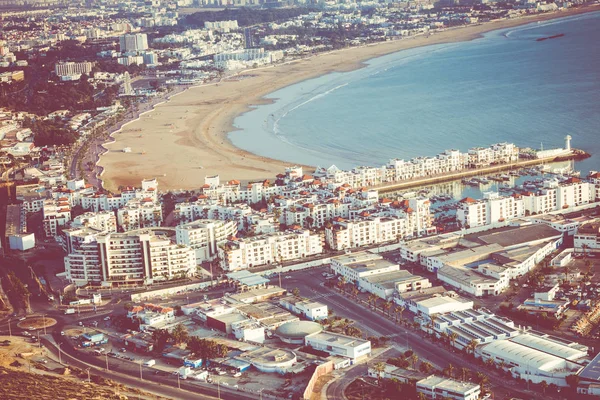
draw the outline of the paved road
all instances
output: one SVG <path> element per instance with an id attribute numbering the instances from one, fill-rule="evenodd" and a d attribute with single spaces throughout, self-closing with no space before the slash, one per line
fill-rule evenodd
<path id="1" fill-rule="evenodd" d="M 316 268 L 308 270 L 286 273 L 282 282 L 288 290 L 298 287 L 301 295 L 325 304 L 334 311 L 336 315 L 356 321 L 355 326 L 370 336 L 385 336 L 389 338 L 392 346 L 401 351 L 409 348 L 419 355 L 421 360 L 426 360 L 440 368 L 444 368 L 451 363 L 457 370 L 464 366 L 474 372 L 482 370 L 481 366 L 469 359 L 465 359 L 462 353 L 451 351 L 430 342 L 424 337 L 424 333 L 414 331 L 398 325 L 386 317 L 376 313 L 352 299 L 322 285 L 323 279 L 321 275 L 325 268 Z M 507 386 L 507 377 L 487 369 L 485 373 L 489 378 L 489 384 L 497 399 L 512 397 L 528 399 L 537 399 L 560 398 L 557 394 L 546 393 L 545 395 L 531 391 L 521 390 L 515 380 L 508 380 L 511 385 Z M 341 388 L 333 386 L 331 396 L 339 395 Z M 330 394 L 328 389 L 328 398 Z"/>

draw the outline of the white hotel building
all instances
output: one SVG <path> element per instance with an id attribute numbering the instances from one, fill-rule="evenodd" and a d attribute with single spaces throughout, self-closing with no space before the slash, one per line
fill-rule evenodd
<path id="1" fill-rule="evenodd" d="M 234 237 L 237 233 L 237 225 L 235 221 L 205 220 L 198 220 L 193 222 L 182 225 L 176 227 L 176 240 L 178 244 L 182 244 L 191 247 L 195 251 L 197 263 L 214 259 L 218 252 L 218 246 L 226 242 L 230 237 Z"/>
<path id="2" fill-rule="evenodd" d="M 162 206 L 160 202 L 154 201 L 150 198 L 138 199 L 135 198 L 128 201 L 126 205 L 117 210 L 117 221 L 121 231 L 128 232 L 126 231 L 149 227 L 157 227 L 161 225 L 163 220 L 162 210 Z"/>
<path id="3" fill-rule="evenodd" d="M 231 271 L 250 268 L 262 265 L 270 264 L 276 262 L 294 260 L 322 253 L 323 249 L 321 235 L 307 230 L 282 232 L 275 234 L 231 240 L 220 246 L 218 252 L 222 268 L 227 271 Z"/>
<path id="4" fill-rule="evenodd" d="M 477 200 L 468 197 L 460 200 L 460 208 L 457 209 L 457 219 L 463 227 L 473 228 L 486 225 L 490 225 L 507 220 L 524 216 L 525 214 L 524 205 L 521 198 L 509 196 L 501 196 L 496 192 L 484 192 L 483 199 Z"/>
<path id="5" fill-rule="evenodd" d="M 457 211 L 457 219 L 463 226 L 472 228 L 496 223 L 528 215 L 542 214 L 587 204 L 595 200 L 595 184 L 582 181 L 577 178 L 571 178 L 568 182 L 560 183 L 555 180 L 546 181 L 543 189 L 535 192 L 528 192 L 522 195 L 506 196 L 501 196 L 496 192 L 485 192 L 483 199 L 477 200 L 468 197 L 460 201 L 460 207 Z"/>
<path id="6" fill-rule="evenodd" d="M 96 213 L 92 212 L 87 212 L 78 216 L 73 219 L 71 227 L 87 227 L 96 229 L 102 231 L 117 233 L 117 220 L 114 212 L 110 211 L 101 211 Z"/>
<path id="7" fill-rule="evenodd" d="M 105 286 L 127 284 L 148 284 L 180 277 L 188 277 L 193 275 L 196 269 L 195 252 L 190 247 L 176 244 L 166 236 L 156 235 L 152 231 L 121 233 L 103 233 L 91 228 L 77 228 L 64 230 L 64 244 L 68 254 L 65 258 L 66 278 L 78 285 L 84 285 L 89 283 L 100 284 Z"/>

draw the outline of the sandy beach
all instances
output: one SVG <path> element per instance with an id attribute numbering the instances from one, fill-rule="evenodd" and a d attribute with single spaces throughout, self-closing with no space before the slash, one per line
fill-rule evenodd
<path id="1" fill-rule="evenodd" d="M 439 32 L 427 37 L 422 36 L 336 51 L 280 65 L 241 72 L 237 77 L 215 84 L 193 87 L 171 98 L 112 134 L 114 141 L 104 145 L 108 151 L 100 157 L 98 164 L 104 168 L 101 178 L 106 189 L 114 191 L 121 185 L 138 185 L 141 179 L 154 177 L 158 178 L 160 190 L 196 189 L 203 185 L 205 176 L 220 175 L 222 181 L 232 179 L 245 181 L 272 178 L 283 170 L 289 163 L 258 156 L 235 147 L 227 138 L 227 134 L 234 130 L 232 124 L 235 118 L 256 105 L 264 104 L 264 96 L 281 88 L 334 71 L 341 72 L 360 68 L 366 60 L 401 50 L 428 45 L 471 40 L 488 31 L 513 27 L 529 23 L 599 10 L 599 7 L 590 6 L 558 12 L 500 21 Z M 130 147 L 132 152 L 126 153 L 121 150 Z"/>

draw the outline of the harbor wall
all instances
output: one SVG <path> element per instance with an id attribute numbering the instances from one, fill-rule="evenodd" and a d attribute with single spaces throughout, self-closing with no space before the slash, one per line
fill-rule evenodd
<path id="1" fill-rule="evenodd" d="M 424 186 L 456 180 L 469 177 L 484 175 L 518 169 L 525 167 L 538 165 L 542 164 L 590 157 L 587 153 L 575 150 L 569 154 L 563 155 L 559 157 L 554 156 L 543 158 L 523 160 L 508 164 L 500 164 L 487 167 L 468 169 L 451 173 L 445 173 L 434 176 L 403 181 L 373 186 L 372 188 L 377 190 L 381 193 L 412 188 L 420 186 Z"/>

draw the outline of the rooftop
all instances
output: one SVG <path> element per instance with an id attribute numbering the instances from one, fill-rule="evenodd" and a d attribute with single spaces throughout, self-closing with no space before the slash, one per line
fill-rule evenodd
<path id="1" fill-rule="evenodd" d="M 479 385 L 473 383 L 460 381 L 448 378 L 435 375 L 432 375 L 428 377 L 417 382 L 417 385 L 420 385 L 454 392 L 459 393 L 466 393 L 474 390 L 480 387 Z"/>
<path id="2" fill-rule="evenodd" d="M 325 331 L 321 332 L 312 334 L 311 333 L 310 338 L 323 342 L 328 342 L 331 346 L 336 346 L 357 347 L 369 343 L 369 341 L 349 336 L 334 333 Z"/>
<path id="3" fill-rule="evenodd" d="M 315 322 L 309 321 L 295 321 L 291 322 L 288 322 L 284 324 L 277 328 L 275 332 L 277 336 L 292 339 L 300 339 L 305 337 L 308 335 L 317 333 L 322 331 L 323 327 L 319 324 Z"/>
<path id="4" fill-rule="evenodd" d="M 579 377 L 587 380 L 600 381 L 600 353 L 598 353 L 586 367 L 579 373 Z"/>
<path id="5" fill-rule="evenodd" d="M 340 264 L 345 265 L 353 263 L 361 262 L 365 262 L 375 260 L 380 260 L 384 258 L 377 254 L 371 252 L 365 251 L 360 252 L 352 253 L 339 256 L 331 258 Z"/>
<path id="6" fill-rule="evenodd" d="M 372 259 L 374 260 L 362 261 L 345 264 L 346 267 L 354 270 L 357 272 L 364 272 L 377 270 L 394 266 L 398 265 L 383 259 Z"/>
<path id="7" fill-rule="evenodd" d="M 19 234 L 22 233 L 21 207 L 19 204 L 7 205 L 6 216 L 6 229 L 5 234 L 6 236 Z"/>
<path id="8" fill-rule="evenodd" d="M 464 237 L 468 240 L 477 241 L 483 244 L 491 244 L 495 243 L 504 247 L 509 247 L 534 241 L 548 239 L 561 236 L 561 232 L 558 231 L 545 224 L 534 224 L 517 227 L 511 227 L 501 228 L 490 231 L 491 233 L 484 235 L 477 233 Z"/>

